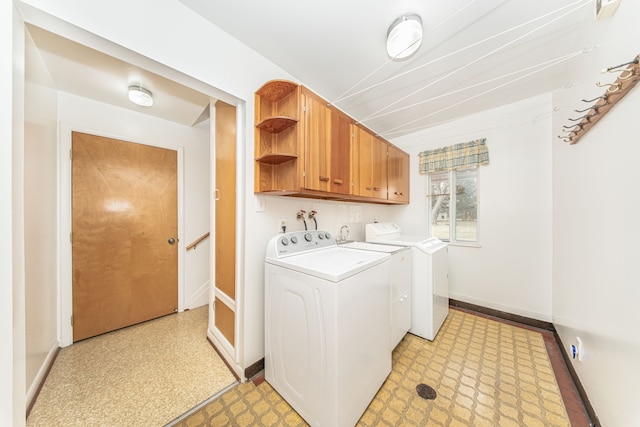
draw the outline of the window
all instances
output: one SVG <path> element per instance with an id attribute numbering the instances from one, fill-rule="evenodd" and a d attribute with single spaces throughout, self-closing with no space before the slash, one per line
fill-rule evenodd
<path id="1" fill-rule="evenodd" d="M 429 184 L 430 210 L 430 228 L 432 236 L 450 242 L 477 242 L 477 187 L 478 183 L 477 168 L 470 168 L 447 171 L 428 173 Z"/>
<path id="2" fill-rule="evenodd" d="M 419 154 L 419 173 L 428 176 L 428 196 L 430 201 L 429 218 L 429 229 L 432 236 L 451 242 L 478 242 L 477 207 L 478 203 L 477 198 L 478 181 L 477 168 L 482 165 L 489 165 L 489 154 L 485 137 L 472 141 L 424 151 Z"/>

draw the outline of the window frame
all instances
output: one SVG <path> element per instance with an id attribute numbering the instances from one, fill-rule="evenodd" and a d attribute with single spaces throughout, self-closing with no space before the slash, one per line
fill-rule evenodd
<path id="1" fill-rule="evenodd" d="M 480 247 L 480 180 L 479 167 L 456 169 L 445 171 L 435 171 L 427 174 L 427 196 L 428 201 L 427 218 L 428 226 L 427 228 L 429 237 L 436 237 L 433 235 L 432 200 L 433 194 L 431 194 L 432 184 L 432 174 L 447 172 L 449 181 L 449 229 L 449 239 L 441 239 L 451 245 Z M 457 188 L 457 171 L 467 171 L 472 169 L 475 170 L 476 188 L 476 238 L 474 241 L 468 240 L 457 240 L 456 231 L 456 225 L 457 219 L 456 215 L 457 203 L 457 196 L 455 192 L 451 192 L 452 188 Z"/>

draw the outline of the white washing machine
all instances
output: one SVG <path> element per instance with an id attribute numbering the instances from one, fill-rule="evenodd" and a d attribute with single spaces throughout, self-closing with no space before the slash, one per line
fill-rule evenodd
<path id="1" fill-rule="evenodd" d="M 345 248 L 337 245 L 334 237 L 324 231 L 302 231 L 279 234 L 269 241 L 265 259 L 265 379 L 312 426 L 354 426 L 366 409 L 391 370 L 390 325 L 390 254 Z"/>
<path id="2" fill-rule="evenodd" d="M 410 332 L 423 338 L 430 340 L 434 339 L 447 316 L 449 311 L 448 254 L 448 244 L 434 237 L 403 234 L 399 226 L 393 223 L 374 223 L 365 225 L 365 238 L 367 242 L 390 245 L 407 246 L 411 248 L 412 256 L 412 322 Z"/>
<path id="3" fill-rule="evenodd" d="M 411 328 L 411 267 L 412 257 L 410 248 L 406 246 L 395 246 L 362 242 L 353 242 L 342 245 L 344 247 L 388 253 L 391 255 L 391 295 L 390 299 L 391 313 L 391 348 L 394 349 Z"/>

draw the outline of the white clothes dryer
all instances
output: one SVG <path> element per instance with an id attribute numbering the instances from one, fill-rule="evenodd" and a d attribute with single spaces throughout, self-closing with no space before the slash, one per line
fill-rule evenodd
<path id="1" fill-rule="evenodd" d="M 423 338 L 430 340 L 434 339 L 447 316 L 449 311 L 448 255 L 448 244 L 434 237 L 403 234 L 401 228 L 393 223 L 374 223 L 365 225 L 365 238 L 367 242 L 389 245 L 407 246 L 411 248 L 412 254 L 412 321 L 410 332 Z"/>
<path id="2" fill-rule="evenodd" d="M 366 409 L 391 370 L 390 325 L 390 284 L 389 254 L 345 248 L 337 245 L 334 236 L 322 231 L 302 231 L 279 234 L 269 241 L 265 259 L 265 379 L 311 426 L 354 426 Z"/>

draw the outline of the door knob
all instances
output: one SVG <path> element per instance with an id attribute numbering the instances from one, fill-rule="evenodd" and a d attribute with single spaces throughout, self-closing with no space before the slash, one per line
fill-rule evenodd
<path id="1" fill-rule="evenodd" d="M 172 237 L 171 237 L 168 239 L 168 243 L 172 245 L 175 243 L 175 239 Z"/>

